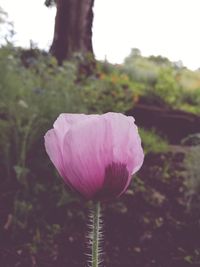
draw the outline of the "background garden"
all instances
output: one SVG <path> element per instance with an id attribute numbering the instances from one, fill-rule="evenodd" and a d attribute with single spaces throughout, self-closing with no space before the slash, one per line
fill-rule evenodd
<path id="1" fill-rule="evenodd" d="M 145 153 L 145 159 L 143 167 L 134 178 L 130 187 L 124 196 L 104 206 L 104 225 L 105 239 L 103 243 L 105 253 L 104 264 L 110 267 L 172 267 L 199 266 L 200 262 L 200 169 L 199 165 L 200 151 L 200 71 L 191 71 L 178 62 L 173 62 L 162 56 L 143 57 L 139 49 L 134 48 L 121 65 L 113 65 L 106 61 L 96 61 L 91 53 L 76 52 L 70 57 L 58 64 L 55 56 L 33 46 L 28 49 L 14 46 L 11 35 L 0 48 L 0 266 L 5 267 L 44 267 L 85 266 L 87 248 L 85 238 L 88 203 L 83 201 L 70 192 L 63 183 L 49 159 L 44 148 L 44 135 L 60 113 L 104 113 L 109 111 L 120 112 L 134 116 L 140 132 Z"/>

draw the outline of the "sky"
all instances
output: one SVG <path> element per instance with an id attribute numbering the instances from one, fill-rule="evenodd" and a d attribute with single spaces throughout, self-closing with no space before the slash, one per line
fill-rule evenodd
<path id="1" fill-rule="evenodd" d="M 139 48 L 143 56 L 156 55 L 161 55 L 168 58 L 173 61 L 177 61 L 182 60 L 184 65 L 194 70 L 200 67 L 200 36 L 199 32 L 200 26 L 200 0 L 95 0 L 94 11 L 93 34 L 93 47 L 96 58 L 102 60 L 106 59 L 112 63 L 122 63 L 125 57 L 129 55 L 132 48 Z M 31 40 L 41 48 L 48 49 L 52 41 L 54 28 L 54 23 L 56 8 L 46 8 L 44 5 L 44 0 L 0 0 L 0 5 L 8 14 L 9 20 L 14 22 L 14 28 L 16 32 L 15 41 L 17 45 L 28 47 Z"/>

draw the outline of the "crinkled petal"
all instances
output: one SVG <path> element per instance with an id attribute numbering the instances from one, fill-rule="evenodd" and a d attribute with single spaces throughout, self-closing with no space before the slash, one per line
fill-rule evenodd
<path id="1" fill-rule="evenodd" d="M 86 115 L 84 114 L 68 114 L 66 114 L 64 113 L 60 114 L 54 123 L 53 126 L 55 130 L 58 137 L 58 140 L 61 146 L 63 145 L 63 143 L 64 137 L 66 133 L 70 128 L 72 125 L 85 119 Z"/>
<path id="2" fill-rule="evenodd" d="M 141 166 L 144 158 L 143 151 L 141 147 L 141 141 L 136 127 L 134 123 L 134 119 L 118 113 L 108 113 L 97 117 L 96 116 L 72 126 L 65 136 L 64 143 L 63 152 L 64 166 L 66 174 L 72 185 L 82 194 L 89 198 L 98 193 L 104 185 L 111 187 L 110 185 L 114 183 L 116 192 L 120 189 L 122 193 L 125 190 L 130 182 L 131 174 L 135 173 Z M 109 178 L 109 183 L 105 182 L 106 176 L 106 170 L 108 170 L 108 166 L 119 166 L 117 164 L 125 166 L 128 173 L 128 179 L 122 178 L 126 183 L 122 182 L 119 186 Z M 116 173 L 112 171 L 111 174 Z"/>
<path id="3" fill-rule="evenodd" d="M 45 147 L 46 151 L 49 156 L 49 157 L 55 166 L 61 176 L 65 175 L 64 174 L 63 169 L 63 162 L 62 155 L 60 149 L 59 142 L 56 133 L 54 129 L 51 129 L 46 133 L 44 137 L 45 141 Z"/>
<path id="4" fill-rule="evenodd" d="M 141 146 L 141 140 L 138 131 L 137 127 L 134 122 L 134 117 L 126 116 L 120 113 L 110 113 L 103 114 L 102 116 L 107 122 L 108 127 L 110 128 L 110 140 L 109 144 L 113 147 L 113 161 L 116 162 L 126 163 L 129 174 L 133 174 L 138 171 L 141 166 L 143 162 L 144 156 L 143 150 Z"/>
<path id="5" fill-rule="evenodd" d="M 138 131 L 133 118 L 119 113 L 108 113 L 101 115 L 69 114 L 61 114 L 55 122 L 53 130 L 48 131 L 45 137 L 45 145 L 47 153 L 61 175 L 69 186 L 77 191 L 87 198 L 102 196 L 107 198 L 119 195 L 125 191 L 130 182 L 132 174 L 139 170 L 143 162 L 144 156 Z"/>
<path id="6" fill-rule="evenodd" d="M 111 133 L 110 137 L 109 144 L 113 149 L 113 153 L 112 158 L 113 162 L 118 163 L 125 164 L 127 169 L 129 173 L 129 177 L 127 181 L 126 185 L 123 191 L 126 189 L 130 182 L 131 176 L 139 170 L 142 165 L 144 158 L 143 148 L 142 150 L 140 135 L 139 137 L 137 126 L 134 123 L 134 118 L 129 116 L 124 115 L 119 113 L 113 113 L 109 112 L 101 116 L 107 121 L 107 124 L 110 129 L 110 133 Z"/>
<path id="7" fill-rule="evenodd" d="M 58 137 L 58 141 L 60 145 L 61 149 L 61 153 L 62 152 L 64 137 L 67 132 L 72 126 L 73 125 L 81 122 L 86 119 L 98 116 L 100 115 L 91 115 L 66 113 L 61 113 L 63 114 L 60 114 L 54 123 L 53 126 L 55 130 Z"/>
<path id="8" fill-rule="evenodd" d="M 109 162 L 111 152 L 111 148 L 108 144 L 108 133 L 106 127 L 106 125 L 100 116 L 96 116 L 75 125 L 71 127 L 71 128 L 67 133 L 64 140 L 64 147 L 63 151 L 64 164 L 65 172 L 71 183 L 77 190 L 87 198 L 92 197 L 97 191 L 101 189 L 104 179 L 105 169 Z"/>

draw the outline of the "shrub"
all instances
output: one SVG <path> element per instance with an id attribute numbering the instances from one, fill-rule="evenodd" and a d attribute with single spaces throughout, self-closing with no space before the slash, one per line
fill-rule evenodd
<path id="1" fill-rule="evenodd" d="M 172 69 L 168 68 L 164 68 L 160 70 L 157 81 L 155 87 L 155 94 L 157 95 L 167 103 L 172 105 L 174 104 L 178 104 L 180 97 L 181 93 L 181 89 L 175 78 L 175 74 L 174 74 Z"/>
<path id="2" fill-rule="evenodd" d="M 181 95 L 181 101 L 180 108 L 189 112 L 196 113 L 200 113 L 200 89 L 199 88 L 191 90 L 184 89 Z"/>

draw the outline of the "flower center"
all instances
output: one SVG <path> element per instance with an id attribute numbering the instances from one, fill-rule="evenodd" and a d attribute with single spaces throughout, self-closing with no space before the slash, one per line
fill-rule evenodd
<path id="1" fill-rule="evenodd" d="M 109 199 L 118 196 L 124 189 L 126 185 L 129 175 L 128 171 L 125 164 L 121 163 L 117 163 L 113 162 L 107 166 L 105 170 L 105 174 L 103 186 L 101 190 L 97 193 L 97 198 L 100 199 Z"/>

